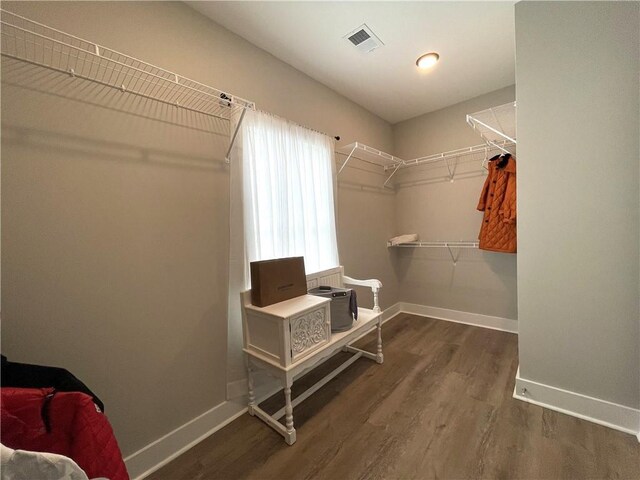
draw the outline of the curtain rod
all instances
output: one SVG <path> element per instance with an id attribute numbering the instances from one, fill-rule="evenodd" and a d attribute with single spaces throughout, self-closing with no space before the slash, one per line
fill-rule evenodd
<path id="1" fill-rule="evenodd" d="M 270 112 L 265 111 L 257 109 L 255 111 L 283 120 L 294 125 L 320 134 L 325 136 L 332 137 L 338 142 L 341 138 L 340 136 L 332 136 L 327 134 L 323 132 L 298 123 Z"/>

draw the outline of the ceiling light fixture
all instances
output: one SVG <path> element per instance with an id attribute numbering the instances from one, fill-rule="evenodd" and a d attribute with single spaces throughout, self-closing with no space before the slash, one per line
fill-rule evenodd
<path id="1" fill-rule="evenodd" d="M 416 64 L 420 69 L 427 69 L 432 67 L 438 62 L 439 58 L 439 54 L 435 52 L 431 52 L 421 56 L 417 59 Z"/>

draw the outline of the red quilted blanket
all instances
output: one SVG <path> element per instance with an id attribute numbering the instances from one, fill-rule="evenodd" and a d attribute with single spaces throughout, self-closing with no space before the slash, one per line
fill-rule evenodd
<path id="1" fill-rule="evenodd" d="M 85 471 L 89 478 L 105 477 L 111 480 L 130 480 L 120 450 L 107 417 L 97 409 L 90 396 L 77 392 L 55 392 L 53 388 L 43 389 L 31 389 L 6 387 L 1 389 L 1 419 L 2 428 L 0 434 L 1 443 L 11 448 L 60 454 L 70 457 Z"/>

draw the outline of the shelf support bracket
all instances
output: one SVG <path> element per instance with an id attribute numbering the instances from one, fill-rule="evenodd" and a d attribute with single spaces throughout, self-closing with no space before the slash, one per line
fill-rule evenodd
<path id="1" fill-rule="evenodd" d="M 454 266 L 458 265 L 457 264 L 457 261 L 460 254 L 460 249 L 458 249 L 458 251 L 456 255 L 454 255 L 454 254 L 451 247 L 448 243 L 445 243 L 445 245 L 447 249 L 452 260 Z"/>
<path id="2" fill-rule="evenodd" d="M 397 163 L 393 171 L 386 180 L 383 185 L 383 187 L 387 187 L 387 185 L 391 179 L 395 174 L 398 170 L 402 164 L 400 161 L 399 163 Z"/>
<path id="3" fill-rule="evenodd" d="M 341 166 L 338 171 L 338 175 L 340 174 L 347 164 L 351 158 L 357 147 L 357 143 L 356 143 L 347 157 Z"/>
<path id="4" fill-rule="evenodd" d="M 456 155 L 453 169 L 452 169 L 448 158 L 446 156 L 444 159 L 448 170 L 450 183 L 451 182 L 452 184 L 454 182 L 455 172 L 457 168 L 458 161 L 458 157 Z"/>
<path id="5" fill-rule="evenodd" d="M 481 164 L 481 167 L 486 170 L 488 170 L 488 160 L 489 162 L 488 155 L 488 149 L 489 148 L 485 147 L 484 152 L 484 158 Z"/>
<path id="6" fill-rule="evenodd" d="M 246 112 L 246 108 L 243 108 L 241 113 L 240 118 L 236 126 L 229 145 L 225 158 L 225 161 L 228 165 L 230 162 L 230 155 L 233 147 L 240 128 L 244 117 Z"/>

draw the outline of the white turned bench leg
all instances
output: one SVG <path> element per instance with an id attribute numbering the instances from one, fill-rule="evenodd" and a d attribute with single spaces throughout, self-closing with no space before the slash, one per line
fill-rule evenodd
<path id="1" fill-rule="evenodd" d="M 253 377 L 251 365 L 250 361 L 248 357 L 245 358 L 247 373 L 248 398 L 248 413 L 252 416 L 254 416 L 254 408 L 256 404 L 255 401 L 256 400 L 255 395 Z"/>
<path id="2" fill-rule="evenodd" d="M 285 397 L 285 427 L 286 429 L 285 440 L 288 445 L 292 445 L 296 440 L 296 432 L 294 428 L 293 417 L 293 408 L 291 398 L 291 390 L 292 382 L 286 380 L 285 383 L 284 393 Z"/>
<path id="3" fill-rule="evenodd" d="M 382 364 L 384 360 L 384 357 L 382 351 L 382 322 L 381 317 L 378 321 L 377 330 L 377 351 L 376 360 L 378 364 Z"/>

